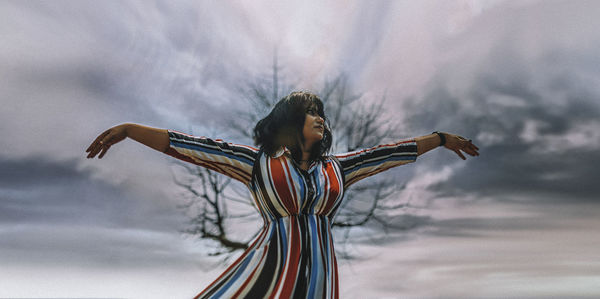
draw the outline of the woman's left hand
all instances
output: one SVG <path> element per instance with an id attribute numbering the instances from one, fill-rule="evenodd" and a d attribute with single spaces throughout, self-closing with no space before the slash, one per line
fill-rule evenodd
<path id="1" fill-rule="evenodd" d="M 479 148 L 472 143 L 472 141 L 458 135 L 453 134 L 449 133 L 443 133 L 446 139 L 445 147 L 455 152 L 461 159 L 466 160 L 466 158 L 461 152 L 461 151 L 466 153 L 472 156 L 479 156 L 478 152 Z"/>

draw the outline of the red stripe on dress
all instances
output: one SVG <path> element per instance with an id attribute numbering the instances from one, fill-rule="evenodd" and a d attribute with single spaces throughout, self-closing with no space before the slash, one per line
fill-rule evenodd
<path id="1" fill-rule="evenodd" d="M 246 184 L 250 181 L 251 175 L 242 169 L 234 166 L 230 164 L 209 160 L 205 160 L 195 157 L 196 159 L 189 157 L 178 152 L 175 148 L 171 147 L 165 153 L 178 159 L 197 165 L 216 171 L 223 174 L 230 174 L 232 173 L 238 176 L 236 179 L 242 183 Z M 227 171 L 221 167 L 215 167 L 217 166 L 222 166 L 232 171 Z"/>
<path id="2" fill-rule="evenodd" d="M 294 208 L 291 212 L 295 215 L 299 213 L 299 207 L 298 205 L 299 201 L 297 197 L 298 197 L 298 193 L 296 192 L 294 183 L 291 178 L 291 174 L 292 175 L 290 170 L 289 165 L 285 160 L 281 160 L 283 165 L 285 166 L 286 174 L 286 179 L 291 189 L 292 201 Z"/>
<path id="3" fill-rule="evenodd" d="M 334 270 L 335 274 L 334 287 L 334 294 L 333 298 L 337 299 L 338 297 L 339 299 L 339 286 L 338 277 L 337 260 L 335 256 L 334 257 Z"/>
<path id="4" fill-rule="evenodd" d="M 323 211 L 325 211 L 328 199 L 328 196 L 326 196 L 328 192 L 329 183 L 329 179 L 324 175 L 324 185 L 322 189 L 324 190 L 322 200 L 321 199 L 322 204 L 319 210 L 314 212 L 318 215 L 320 214 L 323 214 Z M 322 171 L 323 171 L 322 167 L 321 170 Z"/>
<path id="5" fill-rule="evenodd" d="M 288 187 L 287 178 L 285 173 L 282 159 L 272 159 L 270 164 L 271 168 L 270 175 L 272 180 L 279 199 L 280 199 L 280 203 L 287 211 L 291 215 L 294 208 L 293 197 Z M 285 214 L 281 216 L 286 216 Z"/>
<path id="6" fill-rule="evenodd" d="M 290 256 L 286 263 L 288 264 L 288 268 L 286 272 L 286 276 L 279 282 L 283 281 L 283 286 L 280 298 L 291 298 L 292 293 L 293 293 L 298 274 L 298 269 L 300 257 L 300 252 L 302 244 L 298 224 L 299 226 L 298 220 L 296 216 L 292 215 L 290 218 L 290 224 L 291 232 L 289 246 L 290 244 Z"/>
<path id="7" fill-rule="evenodd" d="M 329 213 L 334 205 L 340 190 L 340 186 L 335 171 L 332 167 L 327 167 L 325 170 L 329 178 L 329 195 L 327 199 L 326 197 L 326 203 L 324 211 L 324 213 Z"/>

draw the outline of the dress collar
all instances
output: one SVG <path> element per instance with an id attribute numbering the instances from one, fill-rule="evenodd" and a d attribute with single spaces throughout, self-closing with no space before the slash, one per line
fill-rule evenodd
<path id="1" fill-rule="evenodd" d="M 275 152 L 273 158 L 278 158 L 284 154 L 288 154 L 289 157 L 291 157 L 291 151 L 286 147 L 284 146 Z"/>
<path id="2" fill-rule="evenodd" d="M 299 169 L 301 169 L 294 159 L 293 161 L 291 152 L 287 147 L 283 146 L 279 149 L 279 150 L 275 152 L 273 158 L 278 158 L 285 154 L 298 168 Z M 319 165 L 320 161 L 316 160 L 318 161 L 312 161 L 307 171 L 308 173 L 312 173 L 317 167 Z"/>

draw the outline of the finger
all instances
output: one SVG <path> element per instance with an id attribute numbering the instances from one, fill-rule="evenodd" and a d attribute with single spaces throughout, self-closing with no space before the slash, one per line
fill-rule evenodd
<path id="1" fill-rule="evenodd" d="M 91 149 L 89 156 L 88 154 L 88 158 L 93 158 L 97 155 L 101 148 L 97 145 L 96 144 L 92 150 Z"/>
<path id="2" fill-rule="evenodd" d="M 106 143 L 106 141 L 107 137 L 111 134 L 112 130 L 113 129 L 108 129 L 98 136 L 94 142 L 96 145 L 97 147 L 99 144 Z"/>
<path id="3" fill-rule="evenodd" d="M 106 144 L 102 139 L 95 144 L 90 153 L 90 154 L 92 158 L 96 156 L 106 145 Z"/>
<path id="4" fill-rule="evenodd" d="M 93 158 L 95 155 L 96 144 L 92 144 L 89 149 L 89 153 L 87 157 L 88 158 Z"/>
<path id="5" fill-rule="evenodd" d="M 109 130 L 107 130 L 99 135 L 90 145 L 86 151 L 86 152 L 91 151 L 94 147 L 94 146 L 98 144 L 98 142 L 102 140 L 109 132 Z"/>
<path id="6" fill-rule="evenodd" d="M 89 146 L 86 150 L 86 152 L 87 152 L 91 151 L 94 146 L 98 141 L 101 135 L 97 137 Z"/>
<path id="7" fill-rule="evenodd" d="M 466 160 L 466 156 L 465 158 L 464 155 L 458 150 L 454 150 L 454 151 L 461 159 Z"/>
<path id="8" fill-rule="evenodd" d="M 114 134 L 112 132 L 108 134 L 103 138 L 103 139 L 98 142 L 98 145 L 96 153 L 100 152 L 100 151 L 105 149 L 106 147 L 106 151 L 114 142 L 113 141 Z M 101 156 L 98 157 L 101 158 Z"/>
<path id="9" fill-rule="evenodd" d="M 102 151 L 98 157 L 100 159 L 104 156 L 110 147 L 111 146 L 105 146 Z"/>
<path id="10" fill-rule="evenodd" d="M 463 149 L 464 152 L 472 156 L 476 156 L 479 154 L 471 148 L 467 147 L 468 148 Z"/>
<path id="11" fill-rule="evenodd" d="M 92 157 L 94 157 L 99 153 L 103 146 L 103 142 L 102 141 L 98 141 L 94 146 L 91 151 L 92 155 Z"/>
<path id="12" fill-rule="evenodd" d="M 96 140 L 94 140 L 89 146 L 86 150 L 86 152 L 88 152 L 92 151 L 93 147 L 94 148 L 98 141 Z"/>
<path id="13" fill-rule="evenodd" d="M 472 140 L 468 140 L 468 145 L 474 148 L 475 150 L 479 150 L 479 148 L 474 144 L 473 144 Z"/>
<path id="14" fill-rule="evenodd" d="M 99 152 L 98 159 L 101 159 L 104 155 L 106 151 L 106 148 L 101 148 L 103 149 Z"/>
<path id="15" fill-rule="evenodd" d="M 472 144 L 470 144 L 468 148 L 474 152 L 478 155 L 480 154 L 478 152 L 479 148 Z"/>
<path id="16" fill-rule="evenodd" d="M 92 151 L 88 154 L 87 158 L 94 158 L 96 154 L 96 153 L 95 151 Z"/>
<path id="17" fill-rule="evenodd" d="M 104 137 L 100 143 L 104 146 L 111 146 L 112 144 L 111 145 L 111 141 L 113 138 L 113 134 L 108 134 L 108 135 Z"/>

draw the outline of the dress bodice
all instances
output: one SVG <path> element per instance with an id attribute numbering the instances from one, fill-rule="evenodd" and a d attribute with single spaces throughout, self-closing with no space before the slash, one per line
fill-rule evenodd
<path id="1" fill-rule="evenodd" d="M 254 173 L 249 187 L 255 201 L 265 221 L 271 221 L 275 219 L 292 215 L 308 215 L 313 214 L 326 216 L 332 218 L 343 197 L 344 186 L 341 165 L 332 157 L 315 162 L 306 170 L 301 169 L 288 154 L 282 153 L 272 158 L 262 153 L 255 162 Z"/>

